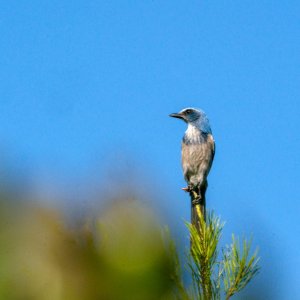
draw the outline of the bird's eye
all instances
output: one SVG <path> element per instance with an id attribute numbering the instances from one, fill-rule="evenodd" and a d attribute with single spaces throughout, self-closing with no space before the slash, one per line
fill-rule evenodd
<path id="1" fill-rule="evenodd" d="M 190 114 L 192 111 L 193 110 L 189 109 L 185 111 L 187 113 L 185 114 Z"/>

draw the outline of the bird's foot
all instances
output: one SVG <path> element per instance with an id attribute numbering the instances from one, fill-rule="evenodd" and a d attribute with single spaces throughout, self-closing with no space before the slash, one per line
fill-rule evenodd
<path id="1" fill-rule="evenodd" d="M 193 206 L 201 204 L 201 197 L 200 196 L 196 196 L 193 200 L 192 198 L 192 204 Z"/>
<path id="2" fill-rule="evenodd" d="M 192 185 L 188 185 L 187 187 L 182 188 L 183 191 L 188 192 L 193 192 L 194 191 L 194 187 Z"/>
<path id="3" fill-rule="evenodd" d="M 191 192 L 192 197 L 195 199 L 197 199 L 197 201 L 201 201 L 202 199 L 201 193 L 200 195 L 194 188 Z"/>

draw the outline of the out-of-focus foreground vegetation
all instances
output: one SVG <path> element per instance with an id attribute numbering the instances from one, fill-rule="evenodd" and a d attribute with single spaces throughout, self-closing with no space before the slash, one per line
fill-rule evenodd
<path id="1" fill-rule="evenodd" d="M 67 222 L 61 212 L 52 208 L 13 199 L 3 195 L 0 202 L 0 299 L 74 299 L 169 299 L 180 297 L 178 271 L 178 265 L 168 238 L 162 231 L 153 215 L 135 200 L 127 199 L 115 200 L 100 213 L 95 216 L 86 218 L 80 225 Z"/>
<path id="2" fill-rule="evenodd" d="M 234 237 L 232 245 L 218 253 L 218 245 L 223 225 L 213 214 L 209 214 L 207 222 L 201 219 L 199 229 L 187 223 L 191 239 L 191 249 L 187 251 L 184 261 L 179 262 L 178 253 L 167 229 L 162 226 L 148 207 L 132 197 L 124 195 L 107 202 L 100 210 L 95 209 L 78 217 L 64 214 L 63 210 L 47 205 L 41 201 L 21 200 L 3 192 L 0 197 L 0 299 L 40 300 L 89 299 L 113 300 L 192 299 L 229 299 L 243 288 L 258 272 L 257 257 L 249 254 L 250 245 L 245 241 L 242 250 Z M 185 266 L 192 283 L 187 286 L 183 284 L 181 266 Z"/>

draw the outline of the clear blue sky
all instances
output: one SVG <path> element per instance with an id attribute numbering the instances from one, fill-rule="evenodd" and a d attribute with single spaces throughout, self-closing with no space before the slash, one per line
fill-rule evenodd
<path id="1" fill-rule="evenodd" d="M 173 196 L 167 199 L 174 208 L 174 216 L 180 221 L 189 218 L 188 198 L 178 189 L 184 185 L 180 165 L 180 140 L 186 127 L 180 121 L 168 118 L 168 114 L 189 106 L 199 107 L 206 111 L 210 119 L 217 147 L 217 151 L 212 171 L 209 177 L 208 206 L 216 211 L 227 223 L 224 234 L 227 241 L 231 232 L 248 235 L 253 232 L 255 244 L 260 244 L 263 268 L 259 278 L 253 283 L 252 288 L 264 283 L 270 286 L 270 299 L 295 299 L 299 297 L 300 275 L 300 228 L 299 224 L 300 204 L 300 133 L 300 1 L 45 1 L 0 1 L 0 138 L 2 150 L 18 165 L 28 168 L 33 172 L 51 170 L 67 177 L 84 176 L 94 163 L 107 163 L 113 151 L 127 155 L 164 186 L 166 194 Z"/>

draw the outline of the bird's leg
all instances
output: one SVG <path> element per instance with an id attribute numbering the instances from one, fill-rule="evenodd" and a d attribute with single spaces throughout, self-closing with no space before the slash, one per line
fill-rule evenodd
<path id="1" fill-rule="evenodd" d="M 189 192 L 192 200 L 192 204 L 194 205 L 202 203 L 201 202 L 202 198 L 200 190 L 200 186 L 189 184 L 188 187 L 184 188 L 181 189 L 185 191 L 185 192 Z"/>
<path id="2" fill-rule="evenodd" d="M 192 204 L 197 205 L 195 204 L 200 204 L 202 199 L 201 192 L 200 194 L 200 189 L 197 185 L 196 188 L 195 186 L 191 192 L 190 190 L 190 192 L 192 199 Z"/>
<path id="3" fill-rule="evenodd" d="M 201 200 L 202 197 L 201 196 L 200 187 L 199 186 L 195 186 L 195 185 L 190 184 L 186 187 L 181 189 L 184 190 L 182 191 L 188 192 L 190 193 L 193 199 L 194 199 L 198 198 L 197 199 Z"/>
<path id="4" fill-rule="evenodd" d="M 205 197 L 204 199 L 201 188 L 201 186 L 200 184 L 198 185 L 193 186 L 193 189 L 190 191 L 190 195 L 192 200 L 192 205 L 198 205 L 203 206 L 205 201 Z"/>
<path id="5" fill-rule="evenodd" d="M 193 198 L 197 198 L 201 193 L 200 192 L 200 187 L 198 185 L 190 184 L 189 184 L 187 189 L 188 193 L 189 191 L 192 197 L 193 195 Z"/>

